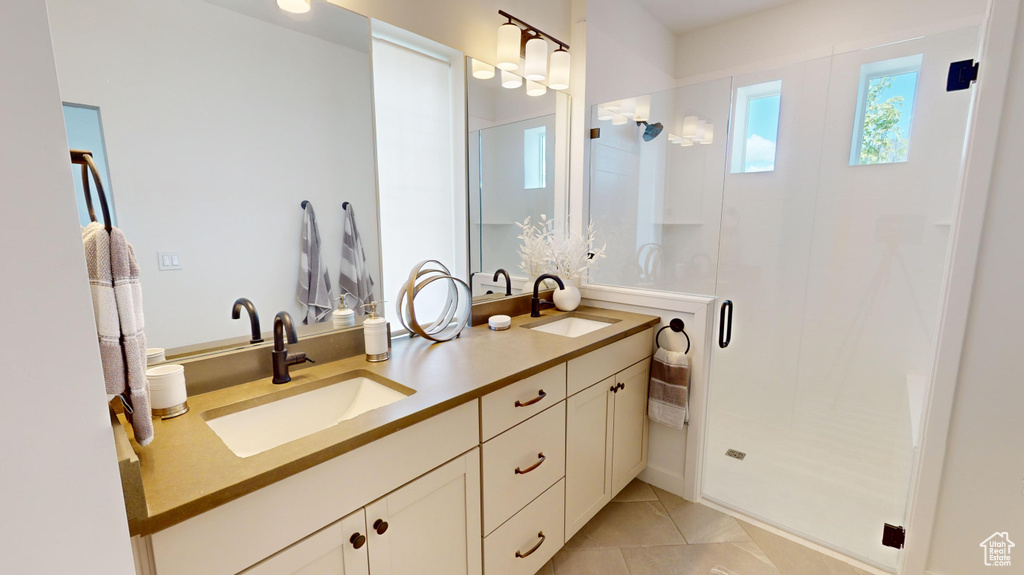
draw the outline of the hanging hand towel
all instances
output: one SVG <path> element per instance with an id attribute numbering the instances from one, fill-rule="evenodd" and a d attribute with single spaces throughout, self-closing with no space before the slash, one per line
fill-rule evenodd
<path id="1" fill-rule="evenodd" d="M 297 298 L 303 309 L 303 324 L 311 324 L 325 321 L 333 311 L 333 297 L 329 274 L 321 252 L 321 240 L 312 204 L 307 201 L 303 203 L 304 213 Z"/>
<path id="2" fill-rule="evenodd" d="M 146 347 L 139 268 L 132 249 L 119 229 L 113 227 L 109 235 L 102 224 L 93 222 L 83 230 L 83 244 L 85 249 L 106 389 L 110 396 L 122 394 L 131 410 L 127 415 L 137 442 L 144 447 L 153 440 L 153 429 L 149 386 L 145 376 L 146 366 Z"/>
<path id="3" fill-rule="evenodd" d="M 357 301 L 354 306 L 363 314 L 368 313 L 364 308 L 358 307 L 369 303 L 374 300 L 372 288 L 374 284 L 366 264 L 366 259 L 362 241 L 357 229 L 355 221 L 354 210 L 351 204 L 346 202 L 344 209 L 345 212 L 341 270 L 339 281 L 341 293 L 348 293 L 355 297 Z"/>
<path id="4" fill-rule="evenodd" d="M 689 360 L 685 352 L 670 351 L 664 348 L 659 348 L 654 355 L 652 362 L 648 407 L 649 420 L 678 429 L 683 429 L 688 417 Z"/>

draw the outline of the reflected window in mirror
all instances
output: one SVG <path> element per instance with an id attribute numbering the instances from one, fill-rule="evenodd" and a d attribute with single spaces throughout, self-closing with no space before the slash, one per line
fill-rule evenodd
<path id="1" fill-rule="evenodd" d="M 90 151 L 100 175 L 104 192 L 107 200 L 111 218 L 111 225 L 118 226 L 112 186 L 111 186 L 103 133 L 101 114 L 98 107 L 81 104 L 63 103 L 63 112 L 69 149 Z M 91 221 L 84 195 L 83 183 L 79 173 L 79 166 L 74 166 L 73 180 L 80 224 L 85 228 Z M 95 195 L 97 191 L 94 184 L 90 182 L 90 189 L 94 197 L 93 202 L 95 207 L 99 205 Z"/>
<path id="2" fill-rule="evenodd" d="M 547 179 L 546 145 L 547 139 L 547 126 L 539 126 L 525 129 L 523 133 L 524 139 L 524 189 L 528 190 L 545 188 Z"/>

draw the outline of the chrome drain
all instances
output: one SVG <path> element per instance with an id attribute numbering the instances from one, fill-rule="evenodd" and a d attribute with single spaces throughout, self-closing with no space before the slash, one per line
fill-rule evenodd
<path id="1" fill-rule="evenodd" d="M 732 449 L 728 449 L 725 454 L 729 457 L 742 461 L 746 456 L 746 454 L 737 450 Z"/>

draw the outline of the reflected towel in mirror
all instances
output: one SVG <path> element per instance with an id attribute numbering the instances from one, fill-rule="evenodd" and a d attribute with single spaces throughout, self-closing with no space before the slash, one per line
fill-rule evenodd
<path id="1" fill-rule="evenodd" d="M 328 319 L 333 310 L 334 298 L 328 270 L 321 251 L 321 240 L 313 207 L 310 202 L 306 201 L 301 204 L 304 208 L 299 276 L 296 296 L 302 307 L 304 324 L 318 323 Z"/>

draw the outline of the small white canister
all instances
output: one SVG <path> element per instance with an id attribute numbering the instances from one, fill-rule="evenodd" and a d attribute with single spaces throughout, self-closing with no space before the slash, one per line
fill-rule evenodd
<path id="1" fill-rule="evenodd" d="M 165 348 L 147 348 L 147 365 L 150 366 L 157 364 L 162 363 L 166 361 L 165 352 Z"/>
<path id="2" fill-rule="evenodd" d="M 188 411 L 184 369 L 182 365 L 171 364 L 156 366 L 147 370 L 146 375 L 150 386 L 152 414 L 167 419 L 181 415 Z"/>

